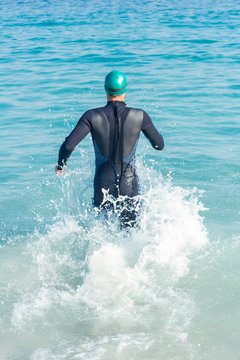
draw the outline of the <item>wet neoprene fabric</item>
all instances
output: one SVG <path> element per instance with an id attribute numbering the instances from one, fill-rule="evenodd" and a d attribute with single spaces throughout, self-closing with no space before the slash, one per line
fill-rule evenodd
<path id="1" fill-rule="evenodd" d="M 103 199 L 102 189 L 108 190 L 110 194 L 117 198 L 120 195 L 125 195 L 132 198 L 138 194 L 138 180 L 135 167 L 135 152 L 141 130 L 156 150 L 162 150 L 164 146 L 163 136 L 156 129 L 147 113 L 144 110 L 127 107 L 124 102 L 116 101 L 109 101 L 106 106 L 99 108 L 89 110 L 83 114 L 76 126 L 60 147 L 59 154 L 58 165 L 62 166 L 67 163 L 69 157 L 76 146 L 91 132 L 95 153 L 95 163 L 96 167 L 94 181 L 94 206 L 100 206 Z"/>

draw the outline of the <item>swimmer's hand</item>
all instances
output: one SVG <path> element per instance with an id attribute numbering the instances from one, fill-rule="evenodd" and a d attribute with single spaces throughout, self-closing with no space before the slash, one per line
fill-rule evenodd
<path id="1" fill-rule="evenodd" d="M 66 166 L 64 166 L 56 165 L 55 167 L 55 171 L 56 175 L 60 176 L 65 175 L 65 172 Z"/>

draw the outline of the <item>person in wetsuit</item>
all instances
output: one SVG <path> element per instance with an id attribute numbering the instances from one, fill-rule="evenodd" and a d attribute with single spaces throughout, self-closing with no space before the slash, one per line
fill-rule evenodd
<path id="1" fill-rule="evenodd" d="M 126 76 L 120 71 L 114 70 L 107 75 L 105 79 L 105 89 L 107 96 L 107 104 L 102 107 L 89 110 L 84 113 L 73 130 L 60 147 L 59 153 L 58 164 L 55 169 L 57 174 L 60 175 L 64 173 L 64 167 L 74 148 L 91 132 L 95 154 L 94 196 L 93 201 L 94 206 L 100 209 L 108 209 L 109 205 L 108 201 L 104 201 L 104 189 L 117 200 L 120 196 L 124 196 L 119 202 L 120 208 L 122 205 L 122 213 L 120 210 L 120 221 L 126 226 L 133 226 L 136 222 L 137 212 L 134 208 L 134 198 L 139 192 L 139 187 L 138 178 L 136 174 L 135 159 L 135 153 L 140 133 L 144 134 L 156 150 L 162 150 L 164 146 L 163 137 L 159 133 L 153 124 L 149 116 L 144 110 L 127 107 L 124 101 L 126 92 L 127 83 Z"/>

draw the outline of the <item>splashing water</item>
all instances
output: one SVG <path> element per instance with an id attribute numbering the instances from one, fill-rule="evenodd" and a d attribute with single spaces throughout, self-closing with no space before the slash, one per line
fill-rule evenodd
<path id="1" fill-rule="evenodd" d="M 206 230 L 200 212 L 205 210 L 199 199 L 201 193 L 196 190 L 187 190 L 174 186 L 169 177 L 166 181 L 156 172 L 140 165 L 140 175 L 143 180 L 142 187 L 145 194 L 139 196 L 144 205 L 139 216 L 139 228 L 120 230 L 117 218 L 101 218 L 88 207 L 86 211 L 59 219 L 43 233 L 36 232 L 29 237 L 26 246 L 20 245 L 17 251 L 21 253 L 22 262 L 14 265 L 13 274 L 17 274 L 9 288 L 10 306 L 6 304 L 7 314 L 1 321 L 6 337 L 12 336 L 17 345 L 14 352 L 6 341 L 2 351 L 3 355 L 10 354 L 11 358 L 16 358 L 19 351 L 33 359 L 63 358 L 70 359 L 124 359 L 137 357 L 141 359 L 159 359 L 159 355 L 172 360 L 174 352 L 179 351 L 178 359 L 190 359 L 192 355 L 191 344 L 188 340 L 189 327 L 196 311 L 195 302 L 181 286 L 181 282 L 189 272 L 192 258 L 208 243 Z M 77 208 L 74 195 L 66 185 L 74 175 L 70 173 L 65 179 L 65 198 L 72 203 L 72 210 Z"/>

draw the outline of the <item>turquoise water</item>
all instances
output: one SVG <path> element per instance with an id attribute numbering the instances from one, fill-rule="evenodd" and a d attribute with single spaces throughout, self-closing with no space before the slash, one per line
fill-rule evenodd
<path id="1" fill-rule="evenodd" d="M 0 59 L 1 97 L 0 108 L 1 158 L 0 323 L 0 359 L 38 360 L 59 359 L 124 360 L 129 359 L 160 360 L 236 360 L 240 358 L 239 333 L 240 329 L 239 298 L 240 294 L 239 281 L 240 219 L 239 152 L 240 74 L 239 26 L 240 6 L 239 1 L 154 1 L 108 1 L 28 1 L 0 1 L 1 53 Z M 82 142 L 71 157 L 67 175 L 62 178 L 55 177 L 54 170 L 59 147 L 85 110 L 105 104 L 103 84 L 105 74 L 114 68 L 125 72 L 128 78 L 127 105 L 145 109 L 164 136 L 166 145 L 163 152 L 155 152 L 142 136 L 138 150 L 138 172 L 145 206 L 140 219 L 140 228 L 129 233 L 119 231 L 117 219 L 110 222 L 97 217 L 91 206 L 94 157 L 90 136 Z"/>

